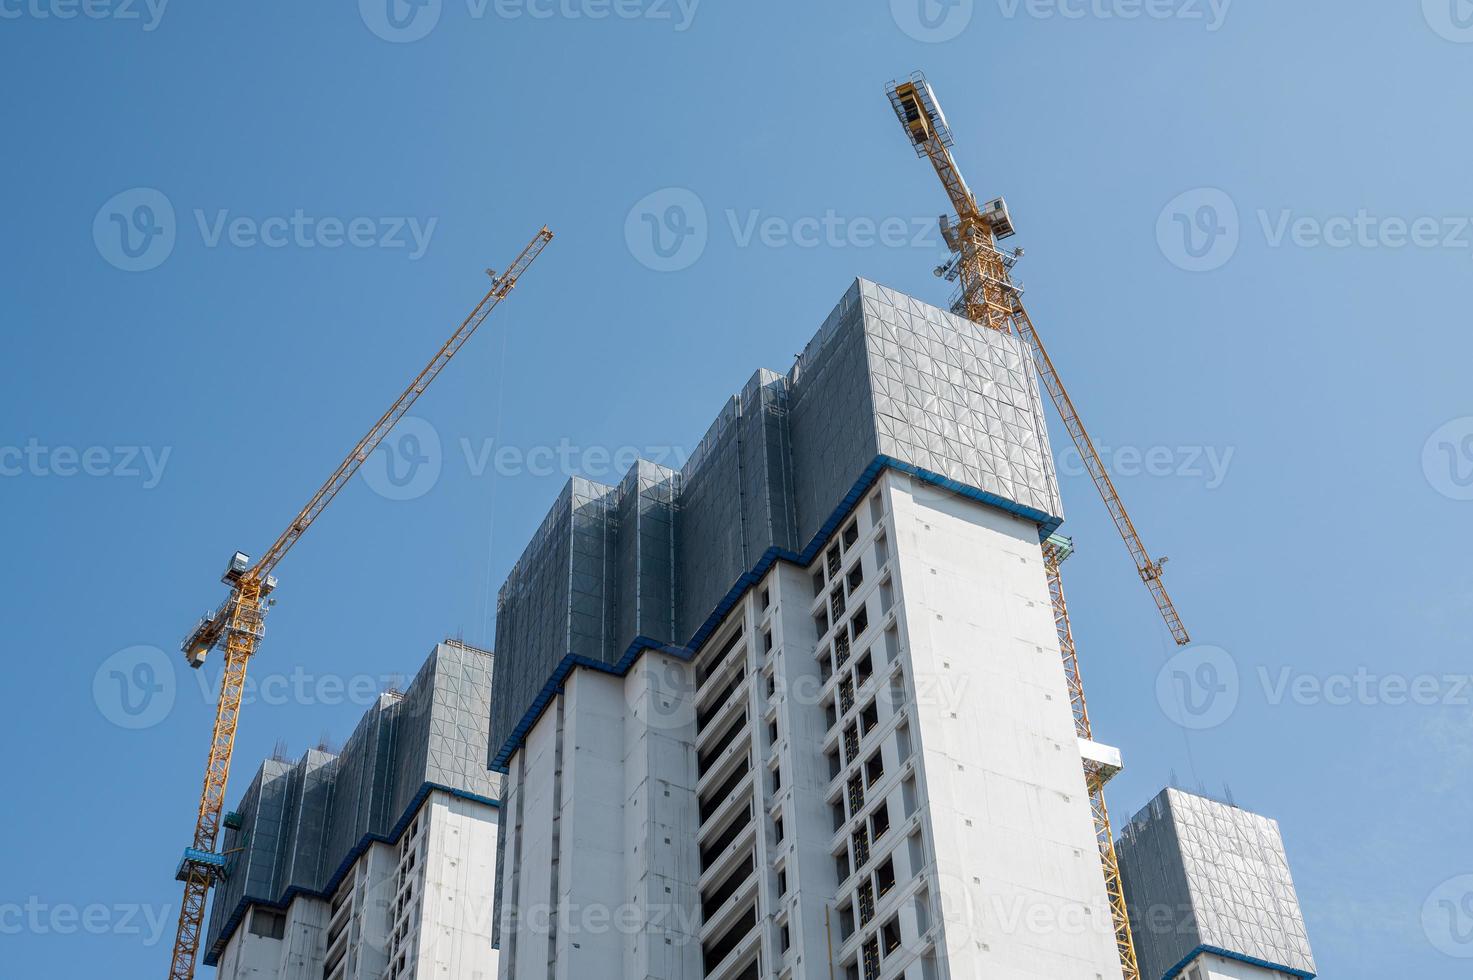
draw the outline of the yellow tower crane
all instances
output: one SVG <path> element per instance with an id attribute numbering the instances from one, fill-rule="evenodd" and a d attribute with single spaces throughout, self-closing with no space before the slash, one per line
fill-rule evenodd
<path id="1" fill-rule="evenodd" d="M 211 648 L 224 645 L 225 663 L 193 840 L 184 852 L 176 876 L 185 886 L 169 973 L 170 980 L 190 980 L 194 976 L 209 890 L 225 872 L 225 857 L 215 850 L 239 717 L 247 667 L 263 636 L 267 599 L 278 583 L 271 573 L 290 550 L 512 288 L 553 237 L 544 226 L 503 274 L 488 270 L 491 288 L 412 382 L 352 450 L 265 553 L 254 565 L 245 554 L 235 553 L 222 579 L 230 593 L 217 609 L 203 617 L 181 647 L 191 667 L 200 668 Z"/>
<path id="2" fill-rule="evenodd" d="M 1021 300 L 1022 290 L 1010 273 L 1023 251 L 1004 252 L 996 243 L 1016 232 L 1002 196 L 979 205 L 952 158 L 953 137 L 933 90 L 921 72 L 904 82 L 891 82 L 886 93 L 917 154 L 930 160 L 945 189 L 955 214 L 940 218 L 943 237 L 953 257 L 935 270 L 937 276 L 960 283 L 951 310 L 984 327 L 1018 336 L 1030 351 L 1035 367 L 1131 555 L 1177 645 L 1187 645 L 1191 640 L 1161 578 L 1166 558 L 1155 559 L 1148 553 Z M 1123 973 L 1127 980 L 1139 980 L 1139 974 L 1102 787 L 1115 772 L 1107 766 L 1086 761 L 1086 775 Z M 1093 740 L 1060 574 L 1060 566 L 1072 551 L 1072 541 L 1057 534 L 1043 544 L 1043 555 L 1079 738 Z"/>

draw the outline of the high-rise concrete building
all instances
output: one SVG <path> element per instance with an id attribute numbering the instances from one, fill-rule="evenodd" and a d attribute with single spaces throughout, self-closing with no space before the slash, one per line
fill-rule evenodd
<path id="1" fill-rule="evenodd" d="M 1082 760 L 1110 749 L 1077 740 L 1040 546 L 1063 519 L 1042 407 L 1026 349 L 1016 340 L 867 281 L 856 281 L 787 375 L 762 370 L 733 398 L 680 472 L 641 462 L 615 487 L 573 479 L 501 589 L 496 637 L 502 671 L 492 698 L 491 767 L 505 775 L 498 936 L 504 980 L 703 978 L 1118 980 L 1121 974 Z"/>
<path id="2" fill-rule="evenodd" d="M 311 750 L 295 763 L 267 759 L 225 823 L 226 872 L 215 893 L 204 960 L 225 980 L 491 980 L 497 969 L 492 933 L 499 779 L 485 768 L 492 662 L 490 653 L 449 640 L 437 646 L 405 692 L 382 694 L 366 713 L 340 753 Z"/>
<path id="3" fill-rule="evenodd" d="M 1169 787 L 1140 812 L 1124 830 L 1116 845 L 1143 980 L 1280 980 L 1315 977 L 1316 968 L 1277 822 L 1221 802 Z"/>

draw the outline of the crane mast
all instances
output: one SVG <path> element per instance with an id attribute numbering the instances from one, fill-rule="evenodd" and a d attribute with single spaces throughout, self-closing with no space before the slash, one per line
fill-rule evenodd
<path id="1" fill-rule="evenodd" d="M 948 123 L 925 76 L 918 71 L 907 81 L 889 85 L 887 95 L 917 154 L 929 160 L 943 185 L 955 215 L 940 218 L 942 235 L 953 257 L 934 272 L 959 286 L 951 311 L 984 327 L 1017 336 L 1028 348 L 1036 369 L 1134 561 L 1138 574 L 1149 590 L 1176 644 L 1187 645 L 1191 639 L 1161 578 L 1166 558 L 1154 559 L 1147 550 L 1021 300 L 1022 289 L 1011 273 L 1023 250 L 1006 253 L 996 245 L 1016 232 L 1005 202 L 1000 196 L 979 206 L 950 152 L 954 142 Z M 1085 776 L 1123 980 L 1141 980 L 1103 788 L 1115 771 L 1086 759 Z M 1043 543 L 1042 553 L 1078 738 L 1094 740 L 1059 566 L 1073 553 L 1073 542 L 1056 534 Z"/>
<path id="2" fill-rule="evenodd" d="M 224 645 L 225 663 L 193 838 L 178 867 L 175 878 L 185 884 L 169 975 L 170 980 L 191 980 L 195 971 L 209 890 L 226 871 L 225 855 L 215 852 L 248 665 L 263 636 L 265 614 L 277 581 L 272 572 L 455 355 L 507 295 L 554 235 L 544 226 L 503 273 L 486 270 L 492 284 L 482 299 L 390 407 L 364 435 L 259 560 L 253 563 L 242 552 L 234 554 L 221 581 L 230 589 L 220 607 L 203 617 L 181 646 L 191 667 L 199 668 L 212 648 Z"/>

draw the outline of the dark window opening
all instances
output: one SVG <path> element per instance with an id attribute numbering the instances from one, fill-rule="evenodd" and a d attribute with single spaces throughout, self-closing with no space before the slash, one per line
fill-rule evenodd
<path id="1" fill-rule="evenodd" d="M 699 804 L 699 818 L 702 823 L 709 818 L 723 804 L 739 784 L 746 776 L 750 768 L 750 759 L 744 758 L 741 765 L 735 769 L 727 779 L 710 793 L 700 799 Z"/>
<path id="2" fill-rule="evenodd" d="M 883 897 L 891 891 L 895 884 L 895 875 L 892 858 L 887 858 L 876 871 L 875 878 L 877 892 L 879 897 Z"/>
<path id="3" fill-rule="evenodd" d="M 898 918 L 893 918 L 881 928 L 880 938 L 883 951 L 887 957 L 901 947 L 901 934 Z"/>
<path id="4" fill-rule="evenodd" d="M 741 684 L 745 678 L 744 670 L 735 675 L 729 683 L 702 708 L 697 713 L 697 727 L 698 733 L 702 732 Z"/>
<path id="5" fill-rule="evenodd" d="M 752 855 L 749 853 L 744 861 L 740 862 L 725 879 L 712 889 L 702 893 L 702 917 L 708 920 L 751 878 L 755 867 Z"/>
<path id="6" fill-rule="evenodd" d="M 872 788 L 877 784 L 884 774 L 884 765 L 882 753 L 878 751 L 865 762 L 865 773 L 867 785 Z"/>
<path id="7" fill-rule="evenodd" d="M 698 666 L 697 673 L 698 684 L 704 683 L 726 659 L 741 642 L 743 633 L 740 625 L 716 655 Z"/>
<path id="8" fill-rule="evenodd" d="M 756 911 L 754 906 L 747 909 L 725 933 L 712 943 L 703 946 L 703 971 L 709 973 L 739 946 L 756 923 Z"/>
<path id="9" fill-rule="evenodd" d="M 702 848 L 700 856 L 702 872 L 706 871 L 726 850 L 729 845 L 753 822 L 752 806 L 748 806 L 718 835 Z"/>
<path id="10" fill-rule="evenodd" d="M 887 802 L 883 800 L 871 818 L 872 836 L 877 841 L 887 833 L 891 825 Z"/>

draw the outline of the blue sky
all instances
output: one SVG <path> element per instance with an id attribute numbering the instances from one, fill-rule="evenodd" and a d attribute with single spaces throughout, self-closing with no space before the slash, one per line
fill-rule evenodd
<path id="1" fill-rule="evenodd" d="M 0 0 L 3 309 L 0 610 L 8 674 L 6 793 L 0 849 L 0 951 L 9 974 L 149 976 L 164 971 L 179 895 L 171 874 L 192 826 L 218 665 L 190 673 L 173 651 L 196 616 L 223 596 L 216 578 L 233 549 L 259 553 L 480 294 L 485 266 L 503 267 L 543 222 L 559 235 L 509 301 L 421 402 L 392 462 L 350 486 L 288 560 L 238 743 L 235 792 L 280 738 L 295 751 L 349 734 L 368 691 L 414 670 L 441 636 L 491 643 L 496 588 L 570 472 L 608 478 L 622 452 L 680 458 L 756 366 L 784 369 L 856 275 L 940 302 L 937 182 L 906 146 L 882 94 L 885 81 L 924 67 L 949 113 L 964 170 L 978 196 L 1006 195 L 1018 227 L 1030 308 L 1153 551 L 1170 555 L 1169 583 L 1203 651 L 1181 662 L 1061 430 L 1054 433 L 1077 554 L 1066 577 L 1097 732 L 1127 754 L 1110 802 L 1122 821 L 1175 776 L 1281 820 L 1323 977 L 1464 976 L 1473 950 L 1473 858 L 1467 836 L 1473 739 L 1467 541 L 1473 484 L 1468 280 L 1473 256 L 1466 92 L 1473 63 L 1473 17 L 1462 0 L 1393 3 L 1021 0 L 770 3 L 550 0 L 238 5 Z"/>

